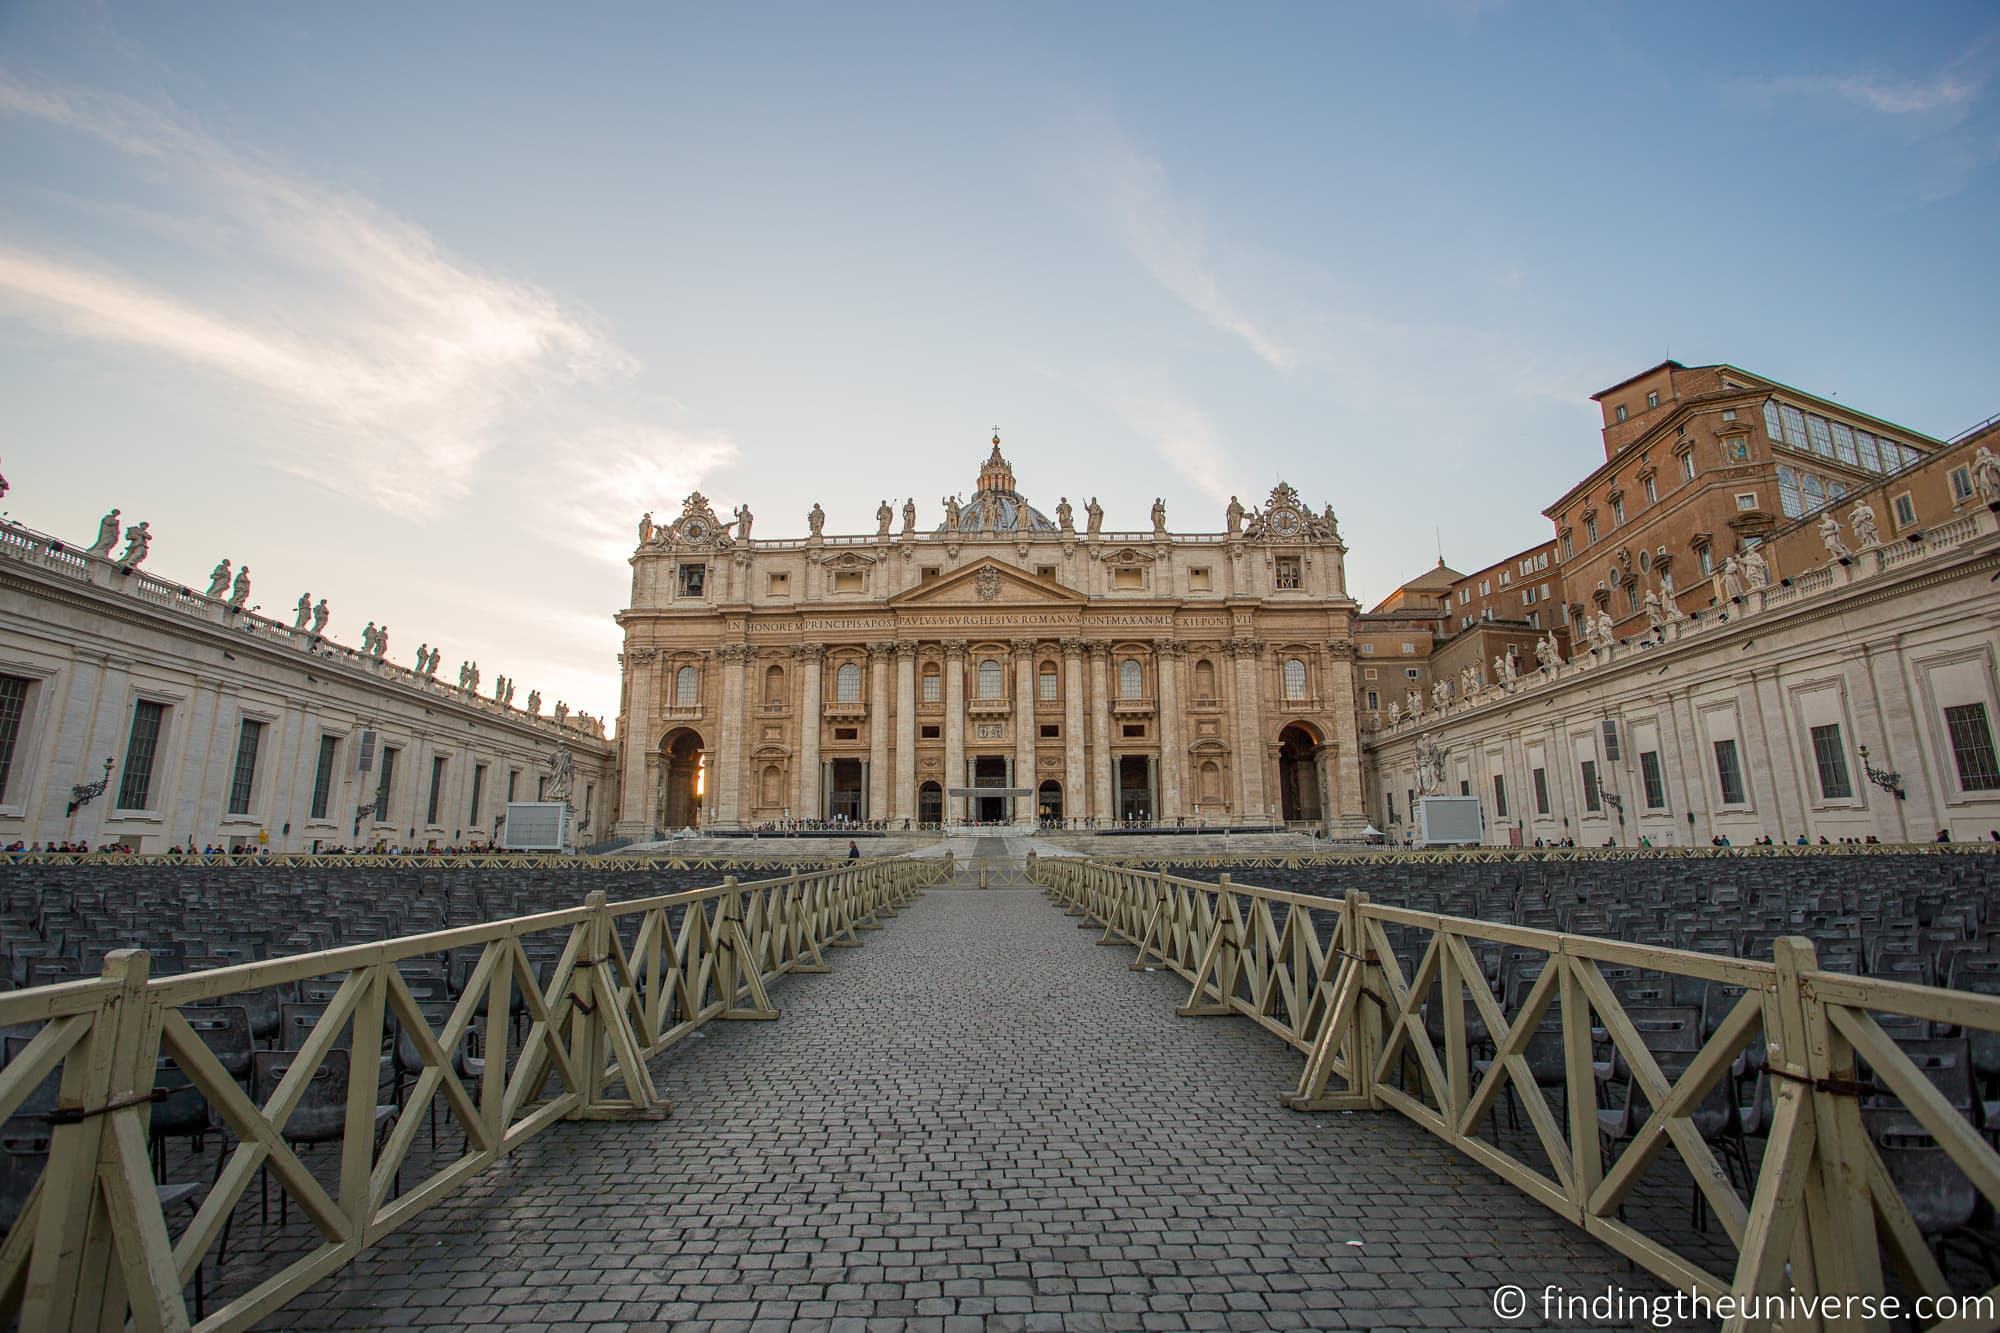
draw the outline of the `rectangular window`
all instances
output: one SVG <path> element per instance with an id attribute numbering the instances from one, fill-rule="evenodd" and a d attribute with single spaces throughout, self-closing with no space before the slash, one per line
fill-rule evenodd
<path id="1" fill-rule="evenodd" d="M 1508 812 L 1506 788 L 1504 776 L 1496 773 L 1492 778 L 1494 791 L 1496 818 L 1508 818 Z"/>
<path id="2" fill-rule="evenodd" d="M 315 820 L 326 820 L 328 813 L 334 766 L 338 748 L 338 738 L 330 735 L 321 735 L 316 764 L 313 791 L 310 808 L 310 817 Z"/>
<path id="3" fill-rule="evenodd" d="M 513 803 L 516 799 L 519 771 L 510 769 L 508 775 L 506 796 L 508 803 Z"/>
<path id="4" fill-rule="evenodd" d="M 1299 590 L 1302 586 L 1302 575 L 1300 558 L 1296 556 L 1281 556 L 1276 558 L 1276 586 L 1278 590 Z"/>
<path id="5" fill-rule="evenodd" d="M 1655 476 L 1647 476 L 1642 483 L 1645 496 L 1649 504 L 1657 502 L 1658 496 Z"/>
<path id="6" fill-rule="evenodd" d="M 1562 536 L 1561 546 L 1563 559 L 1567 560 L 1573 557 L 1573 543 L 1571 534 L 1566 532 Z"/>
<path id="7" fill-rule="evenodd" d="M 1039 739 L 1060 739 L 1060 724 L 1039 724 Z"/>
<path id="8" fill-rule="evenodd" d="M 1698 559 L 1700 571 L 1703 576 L 1711 576 L 1715 570 L 1710 547 L 1704 546 L 1698 550 Z"/>
<path id="9" fill-rule="evenodd" d="M 1537 767 L 1532 770 L 1532 781 L 1537 815 L 1545 817 L 1550 814 L 1549 794 L 1545 768 Z"/>
<path id="10" fill-rule="evenodd" d="M 1121 728 L 1123 738 L 1144 738 L 1146 734 L 1146 726 L 1142 723 L 1124 723 Z"/>
<path id="11" fill-rule="evenodd" d="M 1754 511 L 1757 507 L 1757 497 L 1755 492 L 1737 493 L 1735 497 L 1736 508 L 1740 512 Z"/>
<path id="12" fill-rule="evenodd" d="M 1137 569 L 1127 568 L 1113 570 L 1113 587 L 1117 589 L 1130 590 L 1143 588 L 1144 584 L 1143 572 Z"/>
<path id="13" fill-rule="evenodd" d="M 678 595 L 684 597 L 700 597 L 704 594 L 706 563 L 683 563 L 678 568 Z"/>
<path id="14" fill-rule="evenodd" d="M 1415 650 L 1415 644 L 1411 641 L 1406 641 L 1401 644 L 1401 650 L 1404 655 L 1414 654 Z"/>
<path id="15" fill-rule="evenodd" d="M 11 771 L 11 767 L 22 726 L 29 681 L 24 677 L 0 676 L 0 802 L 5 802 Z"/>
<path id="16" fill-rule="evenodd" d="M 1738 757 L 1737 742 L 1733 739 L 1715 741 L 1713 746 L 1720 789 L 1720 803 L 1724 805 L 1740 805 L 1745 803 L 1745 791 Z"/>
<path id="17" fill-rule="evenodd" d="M 1838 723 L 1811 727 L 1810 734 L 1820 789 L 1823 799 L 1849 799 L 1853 794 Z"/>
<path id="18" fill-rule="evenodd" d="M 858 727 L 834 727 L 834 739 L 852 741 L 858 739 Z"/>
<path id="19" fill-rule="evenodd" d="M 941 699 L 941 676 L 934 672 L 924 675 L 922 682 L 922 702 L 929 704 L 939 703 Z"/>
<path id="20" fill-rule="evenodd" d="M 386 821 L 393 789 L 394 770 L 400 749 L 385 746 L 382 751 L 374 808 L 374 818 L 378 821 Z"/>
<path id="21" fill-rule="evenodd" d="M 1419 668 L 1411 667 L 1405 669 L 1405 675 L 1407 679 L 1416 680 L 1420 678 L 1421 672 Z"/>
<path id="22" fill-rule="evenodd" d="M 1831 427 L 1835 453 L 1841 462 L 1853 466 L 1858 463 L 1854 434 L 1850 427 L 1843 423 L 1834 422 Z"/>
<path id="23" fill-rule="evenodd" d="M 1917 518 L 1911 493 L 1905 492 L 1896 496 L 1892 503 L 1898 529 L 1914 526 Z"/>
<path id="24" fill-rule="evenodd" d="M 476 826 L 481 822 L 480 818 L 484 784 L 487 776 L 488 765 L 475 765 L 472 786 L 472 791 L 469 811 L 468 822 Z"/>
<path id="25" fill-rule="evenodd" d="M 446 763 L 445 756 L 434 756 L 430 784 L 426 824 L 438 825 L 440 800 Z"/>
<path id="26" fill-rule="evenodd" d="M 1393 824 L 1397 822 L 1396 808 L 1394 803 L 1393 792 L 1385 791 L 1384 795 L 1386 808 L 1386 823 Z"/>
<path id="27" fill-rule="evenodd" d="M 1659 753 L 1652 751 L 1643 751 L 1639 757 L 1646 809 L 1661 810 L 1666 808 L 1665 789 Z"/>
<path id="28" fill-rule="evenodd" d="M 1805 416 L 1799 409 L 1786 405 L 1781 405 L 1780 414 L 1784 429 L 1785 443 L 1799 450 L 1807 450 L 1811 448 L 1806 428 Z"/>
<path id="29" fill-rule="evenodd" d="M 1856 430 L 1853 434 L 1859 457 L 1860 466 L 1872 472 L 1882 471 L 1882 464 L 1877 452 L 1875 437 L 1866 431 Z"/>
<path id="30" fill-rule="evenodd" d="M 241 722 L 227 813 L 234 814 L 246 814 L 250 812 L 258 754 L 265 723 L 246 719 Z"/>
<path id="31" fill-rule="evenodd" d="M 1681 455 L 1681 468 L 1684 479 L 1693 480 L 1696 474 L 1697 465 L 1692 450 Z"/>
<path id="32" fill-rule="evenodd" d="M 1585 518 L 1586 539 L 1589 544 L 1598 541 L 1598 527 L 1595 516 Z"/>
<path id="33" fill-rule="evenodd" d="M 1625 521 L 1625 510 L 1622 498 L 1612 501 L 1612 511 L 1614 525 L 1622 525 Z"/>
<path id="34" fill-rule="evenodd" d="M 1360 651 L 1364 655 L 1374 655 L 1375 645 L 1371 642 L 1366 642 L 1361 645 Z"/>
<path id="35" fill-rule="evenodd" d="M 935 740 L 941 737 L 941 727 L 937 724 L 925 724 L 920 727 L 920 739 Z"/>
<path id="36" fill-rule="evenodd" d="M 1380 707 L 1378 691 L 1370 690 L 1366 692 L 1366 708 L 1372 711 L 1378 711 Z"/>
<path id="37" fill-rule="evenodd" d="M 1966 791 L 1983 791 L 2000 789 L 2000 760 L 1996 760 L 1995 746 L 1985 703 L 1945 707 L 1944 715 L 1961 788 Z"/>
<path id="38" fill-rule="evenodd" d="M 833 582 L 833 589 L 836 593 L 853 592 L 857 593 L 864 591 L 864 574 L 860 571 L 835 571 Z"/>
<path id="39" fill-rule="evenodd" d="M 1807 418 L 1810 441 L 1815 452 L 1826 457 L 1834 457 L 1833 442 L 1828 421 L 1820 416 L 1812 415 Z"/>
<path id="40" fill-rule="evenodd" d="M 156 752 L 162 734 L 166 704 L 141 699 L 135 706 L 117 804 L 120 809 L 143 810 L 150 808 L 150 787 Z"/>
<path id="41" fill-rule="evenodd" d="M 1583 793 L 1584 805 L 1587 812 L 1595 813 L 1600 812 L 1602 807 L 1597 780 L 1597 766 L 1594 760 L 1581 761 L 1580 770 Z"/>
<path id="42" fill-rule="evenodd" d="M 1212 575 L 1209 567 L 1194 567 L 1189 570 L 1189 586 L 1191 591 L 1206 591 L 1212 589 Z"/>
<path id="43" fill-rule="evenodd" d="M 1771 442 L 1778 443 L 1782 441 L 1782 432 L 1778 408 L 1776 403 L 1768 400 L 1763 405 L 1763 412 L 1767 435 Z"/>
<path id="44" fill-rule="evenodd" d="M 1526 622 L 1531 628 L 1541 629 L 1540 611 L 1531 611 L 1527 613 Z"/>
<path id="45" fill-rule="evenodd" d="M 1973 491 L 1968 467 L 1961 467 L 1953 470 L 1949 475 L 1952 497 L 1955 503 L 1968 500 L 1972 497 Z"/>
<path id="46" fill-rule="evenodd" d="M 1826 500 L 1824 486 L 1821 478 L 1815 474 L 1805 473 L 1800 475 L 1804 506 L 1807 513 L 1815 512 L 1824 507 Z"/>
<path id="47" fill-rule="evenodd" d="M 1468 587 L 1462 587 L 1459 591 L 1459 601 L 1461 605 L 1469 604 L 1471 596 L 1471 589 Z"/>
<path id="48" fill-rule="evenodd" d="M 1036 576 L 1053 581 L 1057 576 L 1057 566 L 1044 564 L 1036 567 Z"/>
<path id="49" fill-rule="evenodd" d="M 1058 689 L 1059 677 L 1057 672 L 1052 668 L 1041 672 L 1038 678 L 1038 699 L 1044 702 L 1052 702 L 1058 699 Z"/>
<path id="50" fill-rule="evenodd" d="M 1647 405 L 1649 409 L 1658 407 L 1660 400 L 1658 392 L 1648 392 L 1647 399 Z"/>
<path id="51" fill-rule="evenodd" d="M 932 566 L 924 566 L 921 572 L 921 582 L 929 582 L 937 579 L 940 575 L 940 567 Z"/>
<path id="52" fill-rule="evenodd" d="M 773 572 L 767 576 L 767 594 L 776 597 L 780 597 L 789 595 L 789 572 Z"/>
<path id="53" fill-rule="evenodd" d="M 1617 405 L 1615 408 L 1615 420 L 1620 423 L 1626 422 L 1628 416 L 1628 409 L 1623 405 Z"/>

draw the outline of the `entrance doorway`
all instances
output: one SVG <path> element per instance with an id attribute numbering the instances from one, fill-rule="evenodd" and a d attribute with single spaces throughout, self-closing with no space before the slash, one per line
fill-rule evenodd
<path id="1" fill-rule="evenodd" d="M 1054 780 L 1046 780 L 1039 786 L 1037 800 L 1039 818 L 1045 823 L 1059 823 L 1063 817 L 1063 794 L 1061 784 Z"/>
<path id="2" fill-rule="evenodd" d="M 863 761 L 857 758 L 836 758 L 828 762 L 829 777 L 826 818 L 835 820 L 844 819 L 850 822 L 859 822 L 863 817 L 864 792 Z"/>
<path id="3" fill-rule="evenodd" d="M 1279 739 L 1279 760 L 1282 815 L 1286 823 L 1320 821 L 1322 807 L 1318 770 L 1315 757 L 1320 743 L 1302 724 L 1290 724 L 1281 731 Z"/>
<path id="4" fill-rule="evenodd" d="M 1154 801 L 1152 778 L 1153 759 L 1146 755 L 1127 755 L 1118 757 L 1118 782 L 1117 803 L 1120 822 L 1150 823 L 1153 817 Z"/>
<path id="5" fill-rule="evenodd" d="M 918 792 L 918 820 L 920 824 L 934 826 L 942 823 L 944 812 L 944 793 L 941 784 L 935 781 L 926 781 L 920 785 Z"/>
<path id="6" fill-rule="evenodd" d="M 1004 755 L 980 755 L 974 757 L 973 784 L 975 788 L 1006 788 L 1009 784 L 1009 757 Z M 1011 798 L 1003 795 L 981 795 L 971 798 L 970 818 L 983 823 L 1001 823 L 1007 821 Z"/>
<path id="7" fill-rule="evenodd" d="M 703 761 L 704 754 L 702 738 L 692 729 L 677 728 L 662 739 L 657 815 L 658 826 L 663 829 L 693 828 L 698 824 L 706 777 Z"/>

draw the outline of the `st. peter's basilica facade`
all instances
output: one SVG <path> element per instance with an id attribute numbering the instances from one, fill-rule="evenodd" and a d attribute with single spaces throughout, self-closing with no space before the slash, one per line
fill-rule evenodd
<path id="1" fill-rule="evenodd" d="M 945 822 L 1270 826 L 1278 821 L 1348 833 L 1363 827 L 1350 628 L 1358 608 L 1346 593 L 1343 546 L 1331 508 L 1316 513 L 1281 483 L 1258 509 L 1230 503 L 1220 532 L 1172 533 L 1156 500 L 1148 531 L 1106 532 L 1094 498 L 1078 516 L 1066 497 L 1051 520 L 1020 495 L 996 434 L 971 499 L 946 498 L 943 524 L 918 532 L 915 503 L 880 505 L 873 533 L 830 536 L 815 505 L 805 538 L 757 539 L 747 505 L 726 521 L 697 493 L 671 523 L 642 520 L 624 632 L 619 834 L 637 836 L 694 825 L 728 830 L 797 819 L 879 822 L 896 829 Z"/>

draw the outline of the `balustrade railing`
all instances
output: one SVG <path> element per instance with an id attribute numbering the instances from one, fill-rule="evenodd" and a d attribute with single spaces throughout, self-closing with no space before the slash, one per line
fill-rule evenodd
<path id="1" fill-rule="evenodd" d="M 264 1318 L 536 1136 L 565 1120 L 656 1119 L 667 1112 L 645 1062 L 713 1020 L 777 1019 L 767 987 L 786 973 L 825 971 L 827 949 L 858 946 L 861 934 L 953 868 L 949 860 L 878 860 L 613 904 L 594 891 L 581 907 L 353 947 L 167 977 L 151 977 L 145 950 L 120 950 L 107 957 L 102 978 L 0 993 L 0 1027 L 15 1033 L 0 1081 L 0 1118 L 11 1130 L 42 1125 L 47 1160 L 0 1247 L 0 1315 L 26 1329 L 205 1329 L 238 1329 Z M 193 1191 L 157 1188 L 148 1146 L 155 1108 L 192 1095 L 204 1099 L 232 1143 L 211 1180 Z M 241 1203 L 263 1174 L 310 1224 L 306 1239 L 279 1253 L 277 1271 L 243 1277 Z M 284 1007 L 279 1050 L 253 1049 L 249 1013 L 278 987 L 317 1001 Z M 232 1225 L 240 1233 L 220 1306 L 192 1323 L 186 1295 L 209 1269 L 221 1277 Z M 172 1235 L 162 1201 L 190 1203 L 193 1218 Z M 439 1111 L 463 1147 L 437 1149 Z M 398 1105 L 381 1105 L 385 1077 L 394 1072 Z M 427 1121 L 433 1150 L 416 1151 Z M 318 1171 L 304 1156 L 320 1145 Z"/>
<path id="2" fill-rule="evenodd" d="M 1772 962 L 1739 959 L 1387 906 L 1357 892 L 1325 898 L 1074 859 L 1040 859 L 1028 874 L 1083 925 L 1104 927 L 1100 943 L 1136 946 L 1134 969 L 1170 969 L 1191 983 L 1182 1016 L 1241 1015 L 1271 1031 L 1305 1056 L 1300 1081 L 1280 1099 L 1295 1110 L 1394 1111 L 1407 1117 L 1706 1307 L 1723 1328 L 2000 1327 L 1993 1237 L 1975 1230 L 2000 1204 L 2000 1153 L 1971 1068 L 2000 1044 L 2000 997 L 1823 970 L 1809 939 L 1777 938 Z M 1681 1213 L 1640 1203 L 1677 1164 L 1699 1217 L 1716 1219 L 1721 1234 L 1668 1224 Z M 1948 1268 L 1939 1256 L 1955 1242 L 1980 1261 Z M 1502 1107 L 1529 1122 L 1510 1137 L 1497 1129 Z"/>

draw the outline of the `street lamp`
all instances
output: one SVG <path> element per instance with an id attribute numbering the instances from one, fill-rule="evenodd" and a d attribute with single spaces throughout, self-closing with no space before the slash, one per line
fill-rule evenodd
<path id="1" fill-rule="evenodd" d="M 106 790 L 114 763 L 113 758 L 107 757 L 104 763 L 104 777 L 94 783 L 73 785 L 72 798 L 68 804 L 67 814 L 72 816 Z"/>
<path id="2" fill-rule="evenodd" d="M 1857 748 L 1862 761 L 1865 775 L 1870 782 L 1893 795 L 1899 800 L 1906 800 L 1906 795 L 1899 772 L 1878 769 L 1869 764 L 1868 759 L 1869 750 L 1865 744 Z"/>

